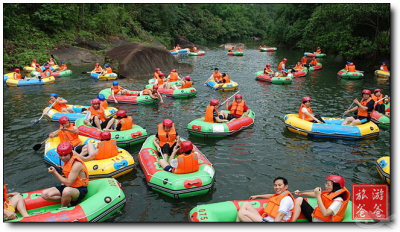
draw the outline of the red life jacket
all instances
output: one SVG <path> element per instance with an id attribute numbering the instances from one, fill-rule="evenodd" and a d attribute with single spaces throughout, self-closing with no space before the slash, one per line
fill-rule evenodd
<path id="1" fill-rule="evenodd" d="M 282 71 L 283 70 L 282 66 L 285 65 L 284 61 L 281 61 L 278 66 L 278 71 Z"/>
<path id="2" fill-rule="evenodd" d="M 61 109 L 67 108 L 67 107 L 66 103 L 62 103 L 56 102 L 52 107 L 56 110 L 60 112 L 63 110 Z M 49 101 L 50 104 L 53 104 L 53 102 Z"/>
<path id="3" fill-rule="evenodd" d="M 183 85 L 178 88 L 180 89 L 184 89 L 192 87 L 192 82 L 190 81 L 185 80 Z"/>
<path id="4" fill-rule="evenodd" d="M 101 101 L 100 102 L 100 106 L 104 108 L 105 109 L 109 108 L 108 107 L 108 102 L 105 100 Z"/>
<path id="5" fill-rule="evenodd" d="M 176 72 L 171 72 L 170 75 L 170 80 L 168 81 L 173 82 L 179 81 L 178 80 L 178 73 Z"/>
<path id="6" fill-rule="evenodd" d="M 349 65 L 348 68 L 348 72 L 356 72 L 356 68 L 355 65 Z"/>
<path id="7" fill-rule="evenodd" d="M 221 81 L 222 75 L 219 71 L 218 73 L 213 73 L 213 78 L 217 81 Z"/>
<path id="8" fill-rule="evenodd" d="M 234 100 L 231 106 L 230 113 L 232 115 L 238 116 L 242 116 L 244 112 L 245 101 L 243 100 L 239 103 L 236 102 L 236 100 Z"/>
<path id="9" fill-rule="evenodd" d="M 111 85 L 111 90 L 113 91 L 114 95 L 121 91 L 123 89 L 118 85 L 115 86 L 114 84 L 112 87 Z"/>

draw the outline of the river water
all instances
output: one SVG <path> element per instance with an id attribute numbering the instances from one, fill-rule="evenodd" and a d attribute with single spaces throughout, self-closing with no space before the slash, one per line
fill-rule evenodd
<path id="1" fill-rule="evenodd" d="M 390 155 L 390 132 L 381 130 L 378 138 L 362 140 L 322 139 L 312 139 L 290 132 L 285 128 L 283 118 L 285 114 L 296 113 L 302 97 L 309 96 L 313 99 L 312 106 L 316 113 L 328 117 L 340 117 L 349 106 L 354 98 L 360 99 L 362 89 L 382 88 L 384 93 L 390 95 L 390 87 L 388 82 L 380 81 L 373 76 L 373 70 L 366 70 L 363 80 L 342 80 L 336 76 L 337 71 L 343 68 L 344 64 L 329 56 L 319 59 L 323 65 L 322 70 L 311 72 L 305 77 L 294 79 L 291 85 L 282 86 L 256 81 L 253 73 L 262 69 L 269 62 L 275 69 L 282 58 L 287 57 L 290 68 L 301 58 L 303 52 L 280 49 L 273 53 L 262 53 L 257 50 L 257 45 L 246 47 L 243 57 L 229 57 L 222 48 L 214 47 L 202 57 L 178 56 L 179 61 L 192 64 L 195 72 L 189 74 L 194 80 L 198 93 L 195 98 L 175 100 L 169 98 L 162 104 L 138 106 L 110 104 L 125 110 L 133 116 L 135 123 L 147 129 L 150 135 L 156 133 L 156 125 L 166 118 L 172 119 L 176 124 L 178 133 L 183 137 L 188 138 L 206 155 L 216 170 L 215 184 L 212 191 L 206 195 L 187 199 L 176 200 L 147 189 L 144 175 L 137 158 L 141 145 L 137 145 L 128 149 L 135 159 L 136 165 L 133 172 L 119 178 L 127 198 L 127 203 L 123 210 L 109 220 L 117 222 L 181 222 L 188 221 L 188 212 L 198 204 L 212 203 L 230 200 L 247 199 L 250 195 L 272 193 L 272 182 L 275 177 L 282 176 L 288 178 L 290 190 L 308 190 L 318 186 L 323 187 L 325 177 L 330 174 L 338 174 L 346 177 L 346 186 L 349 190 L 352 184 L 384 184 L 375 168 L 375 162 L 379 157 Z M 46 188 L 59 184 L 53 176 L 47 172 L 47 167 L 43 160 L 44 151 L 33 152 L 32 146 L 43 141 L 50 132 L 58 129 L 58 124 L 42 120 L 36 127 L 31 126 L 33 121 L 39 118 L 42 111 L 47 105 L 49 94 L 55 92 L 67 99 L 70 104 L 88 105 L 91 99 L 96 97 L 99 91 L 110 86 L 112 82 L 96 81 L 80 72 L 91 70 L 92 66 L 71 67 L 74 73 L 72 77 L 57 79 L 55 84 L 46 86 L 26 87 L 4 87 L 3 125 L 4 133 L 4 180 L 12 191 L 23 192 Z M 225 100 L 233 92 L 216 92 L 202 85 L 216 67 L 230 75 L 231 79 L 239 83 L 241 93 L 249 106 L 256 114 L 255 122 L 253 126 L 233 136 L 220 139 L 204 139 L 188 134 L 186 127 L 189 122 L 203 115 L 206 107 L 211 99 Z M 149 78 L 125 79 L 119 80 L 122 87 L 135 90 L 142 90 Z M 357 69 L 363 70 L 363 64 L 356 63 Z"/>

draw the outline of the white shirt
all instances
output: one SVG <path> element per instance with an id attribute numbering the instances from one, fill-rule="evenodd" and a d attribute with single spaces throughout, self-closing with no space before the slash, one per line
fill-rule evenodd
<path id="1" fill-rule="evenodd" d="M 292 215 L 292 211 L 291 213 L 290 209 L 291 211 L 294 207 L 294 203 L 291 197 L 290 196 L 286 196 L 281 200 L 278 212 L 280 212 L 284 213 L 283 221 L 286 221 L 290 219 Z M 275 220 L 275 219 L 269 216 L 268 216 L 264 218 L 264 219 L 269 222 L 274 222 Z"/>
<path id="2" fill-rule="evenodd" d="M 308 113 L 307 112 L 309 113 L 311 112 L 308 112 L 307 108 L 305 107 L 304 107 L 300 110 L 304 113 Z"/>
<path id="3" fill-rule="evenodd" d="M 328 208 L 329 210 L 330 208 L 333 212 L 332 216 L 336 215 L 340 209 L 343 203 L 343 198 L 339 197 L 338 197 L 336 198 L 335 198 L 333 202 Z M 321 220 L 313 217 L 313 222 L 325 222 Z"/>

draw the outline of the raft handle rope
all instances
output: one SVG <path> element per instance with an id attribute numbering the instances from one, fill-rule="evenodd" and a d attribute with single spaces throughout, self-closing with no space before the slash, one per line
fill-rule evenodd
<path id="1" fill-rule="evenodd" d="M 108 203 L 102 207 L 92 213 L 88 215 L 86 215 L 80 218 L 78 218 L 72 221 L 73 222 L 78 221 L 84 218 L 86 218 L 94 214 L 95 214 L 100 211 L 104 208 L 106 207 L 114 201 L 119 197 L 121 196 L 121 188 L 119 187 L 118 186 L 119 183 L 114 179 L 113 178 L 114 182 L 118 188 L 119 191 L 118 192 L 117 196 L 114 198 Z"/>

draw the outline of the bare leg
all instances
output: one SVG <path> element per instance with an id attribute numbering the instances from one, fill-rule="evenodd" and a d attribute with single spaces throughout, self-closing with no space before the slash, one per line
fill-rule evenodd
<path id="1" fill-rule="evenodd" d="M 77 189 L 69 187 L 66 187 L 63 191 L 61 198 L 61 207 L 65 207 L 69 205 L 71 201 L 76 201 L 78 198 L 80 193 Z"/>
<path id="2" fill-rule="evenodd" d="M 244 222 L 260 222 L 262 221 L 262 217 L 261 216 L 258 212 L 250 203 L 246 202 L 244 202 L 240 208 L 238 212 L 237 221 Z"/>
<path id="3" fill-rule="evenodd" d="M 353 121 L 348 125 L 351 126 L 357 126 L 362 124 L 362 122 L 358 119 L 357 119 Z"/>
<path id="4" fill-rule="evenodd" d="M 347 125 L 355 120 L 353 117 L 346 117 L 346 118 L 342 124 L 340 125 L 345 126 Z"/>
<path id="5" fill-rule="evenodd" d="M 41 196 L 44 200 L 51 201 L 60 201 L 61 199 L 61 195 L 57 188 L 53 187 L 48 189 L 47 189 L 42 192 Z"/>
<path id="6" fill-rule="evenodd" d="M 99 119 L 96 115 L 93 119 L 97 128 L 101 130 L 102 128 L 101 129 L 101 124 Z"/>
<path id="7" fill-rule="evenodd" d="M 293 215 L 292 222 L 295 222 L 298 218 L 300 216 L 301 210 L 301 205 L 303 201 L 303 198 L 302 197 L 298 197 L 295 201 L 294 207 L 294 211 Z"/>
<path id="8" fill-rule="evenodd" d="M 27 217 L 30 216 L 27 212 L 25 204 L 23 199 L 21 195 L 14 195 L 10 200 L 10 204 L 14 206 L 23 217 Z"/>

